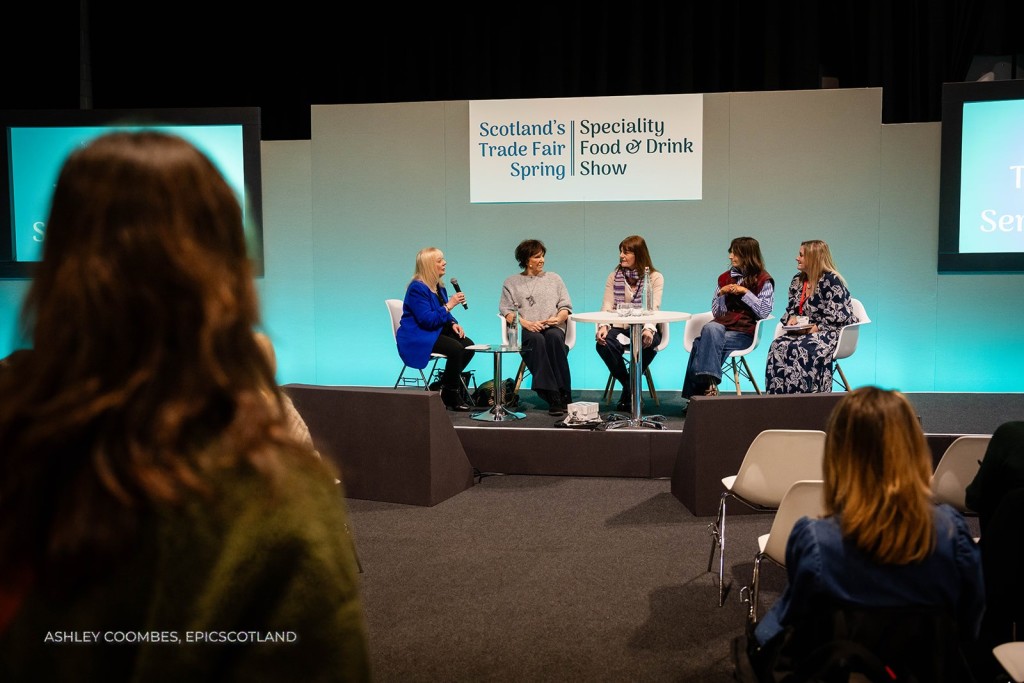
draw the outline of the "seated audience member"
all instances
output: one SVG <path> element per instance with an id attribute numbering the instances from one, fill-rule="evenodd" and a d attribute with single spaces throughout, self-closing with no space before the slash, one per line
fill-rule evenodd
<path id="1" fill-rule="evenodd" d="M 994 511 L 1008 492 L 1017 488 L 1024 487 L 1024 421 L 1010 421 L 999 426 L 993 434 L 974 479 L 967 487 L 965 493 L 965 502 L 968 508 L 979 515 L 981 538 L 984 538 L 987 525 Z"/>
<path id="2" fill-rule="evenodd" d="M 795 275 L 789 288 L 787 308 L 783 316 L 783 323 L 788 326 L 806 325 L 805 329 L 788 331 L 772 341 L 768 354 L 766 374 L 766 392 L 772 394 L 799 393 L 827 393 L 832 391 L 833 377 L 832 358 L 839 341 L 839 332 L 842 327 L 857 322 L 851 306 L 851 296 L 845 281 L 836 268 L 827 244 L 819 239 L 802 242 L 796 259 L 799 272 Z"/>
<path id="3" fill-rule="evenodd" d="M 757 321 L 770 316 L 774 303 L 774 281 L 766 270 L 758 241 L 751 237 L 739 237 L 732 240 L 728 253 L 730 268 L 718 277 L 711 308 L 714 318 L 702 328 L 700 336 L 694 339 L 685 374 L 682 395 L 687 399 L 696 394 L 716 396 L 722 379 L 722 365 L 731 352 L 749 347 L 752 342 Z"/>
<path id="4" fill-rule="evenodd" d="M 754 630 L 759 646 L 785 636 L 784 631 L 820 617 L 824 605 L 851 605 L 861 608 L 929 607 L 948 615 L 959 638 L 967 642 L 976 639 L 985 603 L 979 550 L 963 517 L 949 506 L 932 504 L 930 487 L 932 457 L 912 406 L 901 393 L 863 386 L 840 400 L 829 419 L 823 465 L 825 518 L 817 519 L 802 518 L 796 523 L 789 538 L 786 553 L 787 588 Z"/>
<path id="5" fill-rule="evenodd" d="M 33 350 L 0 373 L 0 681 L 197 681 L 370 680 L 368 652 L 353 546 L 344 533 L 347 517 L 334 469 L 312 455 L 311 447 L 288 431 L 271 367 L 254 334 L 259 309 L 237 196 L 211 162 L 186 140 L 153 131 L 107 133 L 73 152 L 62 167 L 53 195 L 42 257 L 26 297 L 22 319 Z"/>
<path id="6" fill-rule="evenodd" d="M 540 240 L 528 239 L 520 243 L 515 250 L 515 257 L 523 271 L 510 276 L 504 281 L 498 311 L 510 324 L 514 319 L 515 311 L 518 307 L 521 330 L 521 355 L 531 374 L 531 387 L 549 406 L 549 415 L 564 416 L 567 405 L 571 400 L 571 377 L 565 341 L 568 318 L 572 311 L 572 304 L 564 281 L 555 273 L 544 270 L 546 248 Z"/>
<path id="7" fill-rule="evenodd" d="M 983 620 L 979 651 L 980 678 L 990 679 L 991 674 L 1001 670 L 991 653 L 992 648 L 1005 642 L 1024 638 L 1024 599 L 1018 582 L 1024 562 L 1024 421 L 1012 421 L 1000 425 L 993 434 L 974 480 L 966 488 L 966 506 L 978 513 L 980 528 L 980 545 L 986 590 L 987 606 Z"/>
<path id="8" fill-rule="evenodd" d="M 639 234 L 625 238 L 619 245 L 619 264 L 607 278 L 601 311 L 615 312 L 619 304 L 628 303 L 641 305 L 645 268 L 649 268 L 652 301 L 649 308 L 660 311 L 664 285 L 664 276 L 654 268 L 645 240 Z M 629 391 L 631 378 L 622 355 L 629 346 L 619 338 L 629 339 L 630 332 L 628 324 L 600 325 L 596 329 L 596 349 L 612 375 L 623 386 L 616 410 L 629 410 L 632 406 Z M 641 367 L 647 369 L 657 354 L 656 348 L 661 341 L 661 334 L 655 324 L 645 324 L 642 335 Z"/>

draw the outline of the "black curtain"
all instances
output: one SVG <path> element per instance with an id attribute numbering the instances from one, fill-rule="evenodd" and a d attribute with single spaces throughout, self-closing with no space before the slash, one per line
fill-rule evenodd
<path id="1" fill-rule="evenodd" d="M 265 140 L 309 138 L 309 105 L 478 99 L 609 96 L 701 92 L 730 92 L 821 88 L 822 76 L 837 79 L 839 87 L 882 87 L 884 123 L 940 120 L 942 83 L 964 80 L 975 54 L 1009 55 L 1024 53 L 1024 1 L 902 0 L 764 0 L 760 3 L 624 2 L 590 1 L 490 3 L 485 6 L 362 4 L 358 10 L 299 0 L 272 6 L 226 3 L 238 11 L 211 11 L 208 0 L 184 0 L 141 13 L 138 4 L 119 0 L 81 0 L 81 13 L 69 23 L 80 31 L 53 30 L 41 44 L 36 33 L 8 21 L 6 75 L 0 108 L 77 107 L 86 88 L 94 108 L 261 106 Z M 52 26 L 68 24 L 48 15 Z"/>

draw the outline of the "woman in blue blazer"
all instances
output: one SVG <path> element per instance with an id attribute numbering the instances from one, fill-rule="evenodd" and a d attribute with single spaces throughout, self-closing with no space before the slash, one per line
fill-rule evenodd
<path id="1" fill-rule="evenodd" d="M 419 369 L 426 367 L 432 353 L 444 354 L 447 358 L 441 378 L 441 399 L 450 410 L 466 411 L 470 409 L 461 396 L 461 374 L 474 356 L 474 351 L 467 349 L 473 343 L 451 312 L 457 306 L 465 303 L 465 296 L 461 291 L 449 298 L 442 279 L 446 270 L 446 261 L 442 252 L 434 247 L 427 247 L 417 252 L 415 271 L 404 298 L 403 313 L 396 336 L 399 354 L 407 366 Z"/>

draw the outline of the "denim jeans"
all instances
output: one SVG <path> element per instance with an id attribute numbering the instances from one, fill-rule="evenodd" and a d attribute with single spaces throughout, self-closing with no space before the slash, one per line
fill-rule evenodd
<path id="1" fill-rule="evenodd" d="M 685 375 L 682 396 L 688 398 L 702 391 L 710 381 L 719 385 L 722 375 L 722 364 L 732 351 L 747 348 L 753 341 L 753 335 L 728 330 L 719 323 L 713 321 L 706 324 L 701 331 L 701 335 L 694 340 Z"/>

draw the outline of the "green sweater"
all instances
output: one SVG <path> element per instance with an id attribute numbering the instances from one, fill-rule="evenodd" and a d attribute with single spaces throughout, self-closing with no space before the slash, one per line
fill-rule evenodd
<path id="1" fill-rule="evenodd" d="M 359 595 L 354 546 L 348 531 L 342 490 L 317 464 L 288 469 L 275 496 L 267 482 L 254 473 L 235 469 L 222 473 L 211 498 L 192 497 L 183 507 L 163 508 L 146 520 L 134 554 L 99 581 L 80 587 L 58 601 L 38 594 L 29 595 L 7 631 L 0 635 L 0 681 L 158 681 L 198 683 L 204 681 L 370 681 L 365 625 Z"/>

